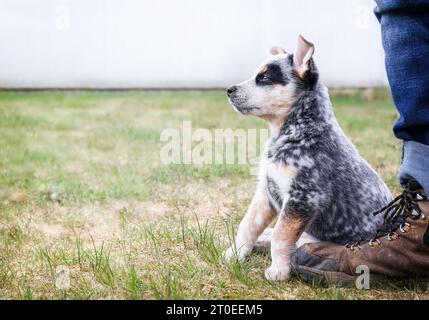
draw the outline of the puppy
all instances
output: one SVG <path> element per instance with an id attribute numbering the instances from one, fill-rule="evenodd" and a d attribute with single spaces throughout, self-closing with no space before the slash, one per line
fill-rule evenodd
<path id="1" fill-rule="evenodd" d="M 227 94 L 234 109 L 240 114 L 257 116 L 267 121 L 271 131 L 271 136 L 267 142 L 259 167 L 259 176 L 256 192 L 246 213 L 239 226 L 235 242 L 224 254 L 226 260 L 237 259 L 242 261 L 251 253 L 258 238 L 272 221 L 278 217 L 271 236 L 271 253 L 272 263 L 265 273 L 266 278 L 270 280 L 286 280 L 290 275 L 290 257 L 304 231 L 317 240 L 344 244 L 358 241 L 372 236 L 383 222 L 381 216 L 374 217 L 371 213 L 382 207 L 391 200 L 391 194 L 383 181 L 364 159 L 343 132 L 335 118 L 326 88 L 319 82 L 319 74 L 313 59 L 314 45 L 299 35 L 297 48 L 295 54 L 290 54 L 277 47 L 271 50 L 272 56 L 258 69 L 253 77 L 246 81 L 228 88 Z"/>

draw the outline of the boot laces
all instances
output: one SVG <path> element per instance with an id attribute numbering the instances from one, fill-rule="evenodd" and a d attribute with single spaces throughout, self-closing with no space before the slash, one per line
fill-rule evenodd
<path id="1" fill-rule="evenodd" d="M 375 216 L 379 214 L 383 214 L 384 222 L 382 226 L 378 228 L 373 238 L 369 240 L 370 247 L 374 245 L 374 244 L 381 245 L 381 243 L 378 239 L 384 236 L 387 236 L 388 240 L 393 240 L 399 237 L 399 233 L 395 232 L 399 229 L 402 234 L 409 230 L 410 224 L 404 221 L 406 218 L 419 219 L 426 219 L 425 215 L 421 210 L 417 203 L 420 201 L 427 200 L 427 197 L 422 188 L 413 188 L 411 187 L 415 181 L 409 183 L 409 188 L 404 189 L 402 193 L 394 198 L 392 201 L 382 208 L 372 213 Z M 368 240 L 362 238 L 355 243 L 345 245 L 352 250 L 359 248 L 361 243 Z"/>

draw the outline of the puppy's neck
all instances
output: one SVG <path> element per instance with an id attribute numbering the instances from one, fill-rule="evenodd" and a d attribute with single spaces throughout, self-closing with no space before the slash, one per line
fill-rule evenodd
<path id="1" fill-rule="evenodd" d="M 265 117 L 265 119 L 269 124 L 271 132 L 271 137 L 277 140 L 277 138 L 281 136 L 288 137 L 291 141 L 295 141 L 312 138 L 321 134 L 335 123 L 332 111 L 332 107 L 329 100 L 329 96 L 325 87 L 321 86 L 318 89 L 311 92 L 304 93 L 296 99 L 291 107 L 286 114 L 280 115 L 273 117 Z"/>
<path id="2" fill-rule="evenodd" d="M 283 127 L 284 124 L 287 116 L 283 116 L 285 117 L 279 117 L 267 118 L 265 119 L 268 123 L 270 129 L 271 137 L 275 138 L 279 136 Z"/>
<path id="3" fill-rule="evenodd" d="M 289 108 L 285 108 L 283 112 L 279 114 L 275 115 L 267 115 L 260 117 L 263 119 L 268 123 L 270 130 L 271 136 L 272 138 L 276 138 L 280 135 L 282 130 L 284 127 L 291 109 L 291 107 L 287 107 Z"/>

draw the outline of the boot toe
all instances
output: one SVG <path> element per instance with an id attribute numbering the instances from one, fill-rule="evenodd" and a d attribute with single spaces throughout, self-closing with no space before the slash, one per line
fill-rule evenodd
<path id="1" fill-rule="evenodd" d="M 327 256 L 320 254 L 320 243 L 316 243 L 312 244 L 306 244 L 298 248 L 293 254 L 291 258 L 291 263 L 292 269 L 296 269 L 297 266 L 304 266 L 308 268 L 312 268 L 320 270 L 328 271 L 332 271 L 336 272 L 339 271 L 339 262 L 338 258 Z"/>

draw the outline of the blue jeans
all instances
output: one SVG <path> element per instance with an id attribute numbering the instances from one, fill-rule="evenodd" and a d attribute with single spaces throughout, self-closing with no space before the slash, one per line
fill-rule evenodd
<path id="1" fill-rule="evenodd" d="M 402 163 L 399 175 L 399 181 L 404 186 L 412 178 L 418 181 L 429 196 L 429 0 L 376 0 L 377 5 L 375 13 L 381 24 L 382 41 L 385 52 L 385 65 L 393 99 L 400 115 L 393 128 L 395 136 L 404 141 Z"/>

